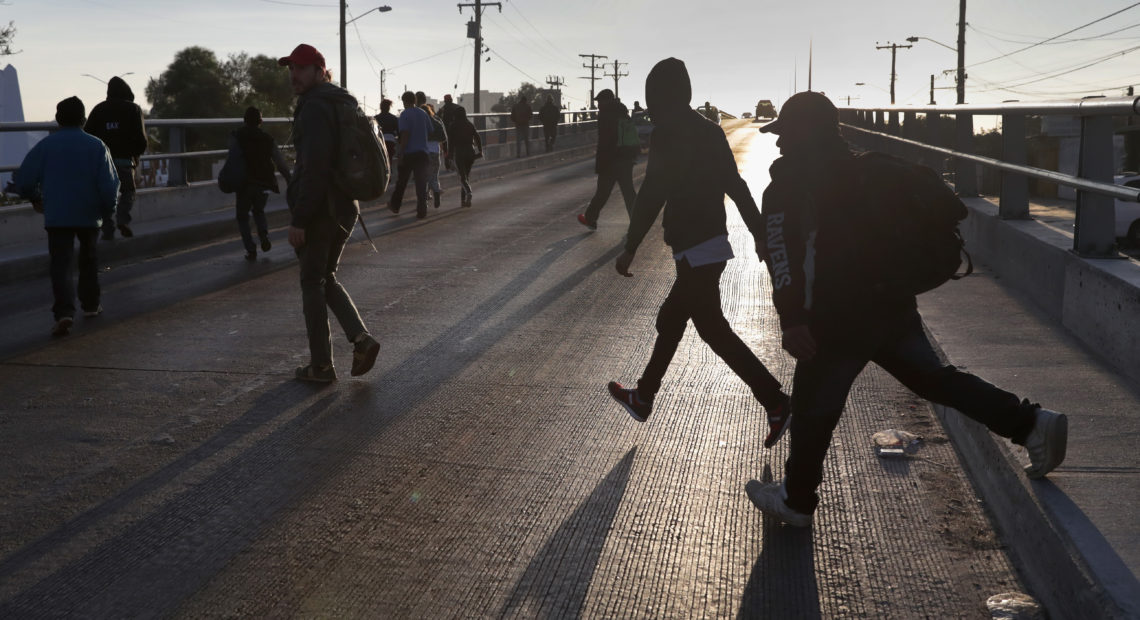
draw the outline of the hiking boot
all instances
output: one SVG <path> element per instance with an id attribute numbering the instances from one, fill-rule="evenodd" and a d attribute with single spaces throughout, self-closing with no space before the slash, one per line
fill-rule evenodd
<path id="1" fill-rule="evenodd" d="M 773 409 L 767 411 L 767 416 L 769 427 L 769 432 L 763 443 L 765 448 L 771 448 L 779 441 L 789 425 L 792 411 L 790 399 L 786 399 L 780 405 Z"/>
<path id="2" fill-rule="evenodd" d="M 589 222 L 584 214 L 578 214 L 577 218 L 578 222 L 586 227 L 591 230 L 597 230 L 597 222 Z"/>
<path id="3" fill-rule="evenodd" d="M 1035 413 L 1036 417 L 1034 427 L 1026 439 L 1024 445 L 1029 454 L 1031 464 L 1024 470 L 1030 479 L 1039 479 L 1044 477 L 1062 463 L 1066 455 L 1067 439 L 1067 416 L 1039 407 Z"/>
<path id="4" fill-rule="evenodd" d="M 271 250 L 272 245 L 269 239 L 267 237 L 260 240 L 260 244 L 262 252 L 267 252 Z"/>
<path id="5" fill-rule="evenodd" d="M 101 315 L 103 311 L 101 304 L 98 307 L 92 310 L 84 310 L 84 318 L 93 318 L 97 317 Z"/>
<path id="6" fill-rule="evenodd" d="M 133 231 L 128 225 L 124 224 L 118 225 L 118 229 L 121 234 L 123 238 L 129 238 L 133 237 Z"/>
<path id="7" fill-rule="evenodd" d="M 321 367 L 310 365 L 296 368 L 294 377 L 298 380 L 319 383 L 330 383 L 336 381 L 336 375 L 333 366 Z"/>
<path id="8" fill-rule="evenodd" d="M 368 372 L 373 366 L 380 350 L 380 344 L 366 332 L 354 345 L 353 360 L 350 376 L 359 376 Z"/>
<path id="9" fill-rule="evenodd" d="M 250 250 L 244 255 L 244 259 L 251 262 L 256 260 L 256 250 Z"/>
<path id="10" fill-rule="evenodd" d="M 639 422 L 646 422 L 651 412 L 653 399 L 651 398 L 646 401 L 639 397 L 636 389 L 632 389 L 624 388 L 620 383 L 611 381 L 607 386 L 609 393 L 617 402 L 623 406 L 633 419 Z"/>
<path id="11" fill-rule="evenodd" d="M 746 493 L 751 502 L 768 517 L 772 517 L 783 523 L 800 528 L 810 527 L 812 523 L 812 515 L 799 512 L 788 506 L 786 502 L 786 493 L 782 482 L 762 483 L 756 480 L 750 480 L 746 485 Z"/>
<path id="12" fill-rule="evenodd" d="M 56 321 L 51 331 L 51 335 L 54 337 L 62 337 L 68 335 L 72 326 L 73 326 L 74 321 L 72 317 L 62 317 Z"/>

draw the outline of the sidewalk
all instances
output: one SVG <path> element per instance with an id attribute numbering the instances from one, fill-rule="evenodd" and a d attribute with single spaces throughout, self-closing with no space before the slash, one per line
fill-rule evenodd
<path id="1" fill-rule="evenodd" d="M 1019 470 L 1029 461 L 1023 449 L 993 435 L 958 413 L 937 407 L 971 477 L 1029 586 L 1057 618 L 1140 618 L 1140 480 L 1140 416 L 1140 387 L 1054 320 L 1026 294 L 1015 289 L 1023 283 L 996 273 L 975 258 L 978 273 L 923 295 L 918 302 L 928 329 L 950 362 L 1048 408 L 1069 415 L 1069 441 L 1066 461 L 1044 481 L 1029 481 Z M 1063 204 L 1036 205 L 1030 210 L 1043 226 L 1062 232 L 1071 230 L 1071 215 L 1066 225 Z"/>

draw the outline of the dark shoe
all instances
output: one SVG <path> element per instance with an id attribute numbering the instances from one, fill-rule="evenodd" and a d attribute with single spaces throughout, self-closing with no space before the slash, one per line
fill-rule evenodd
<path id="1" fill-rule="evenodd" d="M 388 204 L 388 209 L 394 214 L 398 214 L 400 210 L 400 206 L 396 205 L 392 202 L 390 201 Z"/>
<path id="2" fill-rule="evenodd" d="M 123 238 L 129 238 L 133 237 L 133 231 L 129 226 L 124 224 L 118 225 L 118 229 L 121 234 Z"/>
<path id="3" fill-rule="evenodd" d="M 359 376 L 368 372 L 373 366 L 380 350 L 380 346 L 377 341 L 368 334 L 364 334 L 363 338 L 354 344 L 353 361 L 351 372 L 351 376 Z"/>
<path id="4" fill-rule="evenodd" d="M 768 416 L 769 431 L 764 443 L 764 448 L 771 448 L 779 441 L 789 425 L 792 412 L 790 400 L 786 400 L 772 410 L 768 410 Z"/>
<path id="5" fill-rule="evenodd" d="M 776 482 L 765 484 L 755 480 L 750 480 L 746 485 L 746 493 L 751 502 L 766 515 L 794 527 L 810 527 L 812 522 L 812 515 L 798 512 L 787 505 L 786 496 L 782 482 Z"/>
<path id="6" fill-rule="evenodd" d="M 93 318 L 97 317 L 101 315 L 103 311 L 102 305 L 100 305 L 93 310 L 84 310 L 84 318 Z"/>
<path id="7" fill-rule="evenodd" d="M 586 227 L 591 230 L 597 230 L 597 222 L 589 222 L 584 214 L 579 214 L 577 217 L 578 222 Z"/>
<path id="8" fill-rule="evenodd" d="M 621 404 L 634 419 L 639 422 L 645 422 L 650 414 L 652 407 L 652 398 L 647 402 L 642 400 L 638 395 L 636 389 L 631 389 L 625 388 L 619 383 L 610 381 L 607 387 L 610 394 L 619 404 Z"/>
<path id="9" fill-rule="evenodd" d="M 1031 464 L 1024 469 L 1028 477 L 1032 479 L 1039 479 L 1044 477 L 1062 463 L 1066 455 L 1067 441 L 1067 419 L 1065 415 L 1041 408 L 1038 408 L 1035 414 L 1036 418 L 1034 427 L 1026 439 L 1024 444 L 1029 454 Z"/>
<path id="10" fill-rule="evenodd" d="M 335 370 L 331 365 L 323 368 L 306 365 L 308 366 L 298 367 L 295 371 L 295 379 L 302 381 L 320 383 L 330 383 L 336 380 Z"/>
<path id="11" fill-rule="evenodd" d="M 262 252 L 267 252 L 271 250 L 272 244 L 268 238 L 261 238 L 260 244 Z"/>
<path id="12" fill-rule="evenodd" d="M 246 261 L 252 262 L 256 260 L 256 250 L 249 250 L 244 256 Z"/>
<path id="13" fill-rule="evenodd" d="M 103 241 L 114 241 L 114 229 L 104 229 L 101 237 Z"/>
<path id="14" fill-rule="evenodd" d="M 419 208 L 417 209 L 416 218 L 420 220 L 425 219 L 427 215 L 426 205 L 421 209 Z"/>
<path id="15" fill-rule="evenodd" d="M 51 334 L 54 337 L 62 337 L 68 335 L 74 322 L 73 317 L 62 317 L 56 321 L 52 329 Z"/>
<path id="16" fill-rule="evenodd" d="M 438 209 L 441 205 L 442 195 L 442 190 L 438 190 L 433 192 L 434 207 Z"/>

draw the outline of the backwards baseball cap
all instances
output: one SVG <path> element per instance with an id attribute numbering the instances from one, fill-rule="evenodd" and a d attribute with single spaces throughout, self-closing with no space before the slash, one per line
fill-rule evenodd
<path id="1" fill-rule="evenodd" d="M 838 129 L 838 110 L 829 99 L 821 93 L 810 91 L 796 93 L 786 101 L 780 110 L 777 119 L 759 128 L 759 132 L 780 134 L 792 127 L 817 130 Z"/>
<path id="2" fill-rule="evenodd" d="M 322 54 L 313 47 L 307 44 L 299 44 L 292 52 L 289 56 L 280 58 L 277 63 L 281 66 L 311 66 L 315 65 L 324 68 L 326 67 L 325 60 Z"/>
<path id="3" fill-rule="evenodd" d="M 606 88 L 597 93 L 593 100 L 600 101 L 610 99 L 614 99 L 616 94 L 610 89 Z"/>

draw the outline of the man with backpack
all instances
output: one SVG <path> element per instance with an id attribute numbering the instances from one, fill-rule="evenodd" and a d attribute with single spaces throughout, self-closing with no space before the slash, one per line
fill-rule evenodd
<path id="1" fill-rule="evenodd" d="M 904 191 L 884 192 L 882 187 L 897 179 L 899 186 L 917 188 L 919 202 L 941 201 L 943 197 L 922 179 L 932 172 L 882 155 L 856 157 L 841 137 L 836 108 L 822 93 L 804 92 L 787 99 L 777 119 L 759 130 L 777 135 L 781 156 L 770 168 L 771 181 L 762 198 L 766 240 L 763 256 L 771 277 L 774 303 L 780 319 L 783 346 L 797 361 L 793 383 L 791 437 L 784 481 L 767 484 L 752 481 L 745 487 L 750 500 L 768 516 L 794 526 L 809 527 L 819 500 L 815 492 L 822 479 L 824 459 L 852 384 L 868 362 L 873 361 L 921 397 L 953 408 L 1027 449 L 1032 464 L 1025 471 L 1030 478 L 1042 478 L 1064 461 L 1067 439 L 1067 419 L 941 361 L 925 335 L 914 295 L 939 283 L 919 276 L 923 263 L 937 259 L 938 247 L 930 247 L 928 255 L 904 252 L 905 240 L 885 236 L 880 213 L 902 211 L 890 203 L 910 200 Z M 939 220 L 913 207 L 925 221 L 920 225 L 897 223 L 904 228 L 946 228 L 952 240 L 959 217 Z M 947 245 L 955 255 L 960 248 L 953 240 L 936 245 Z"/>
<path id="2" fill-rule="evenodd" d="M 585 211 L 577 216 L 578 222 L 592 230 L 596 230 L 598 216 L 611 195 L 615 183 L 620 187 L 628 214 L 632 217 L 634 202 L 637 196 L 632 179 L 632 169 L 640 147 L 621 144 L 620 125 L 624 122 L 631 122 L 627 109 L 615 96 L 612 90 L 607 88 L 599 92 L 594 98 L 598 103 L 598 139 L 596 148 L 595 171 L 598 177 L 596 191 Z"/>
<path id="3" fill-rule="evenodd" d="M 287 199 L 291 215 L 289 241 L 299 257 L 302 300 L 311 357 L 310 364 L 295 369 L 295 377 L 302 381 L 325 383 L 335 381 L 328 310 L 332 310 L 353 347 L 352 377 L 364 374 L 373 367 L 380 346 L 368 332 L 350 296 L 335 277 L 339 261 L 359 214 L 358 203 L 335 181 L 339 134 L 338 113 L 356 110 L 357 102 L 347 91 L 331 83 L 324 57 L 312 46 L 301 44 L 288 56 L 279 59 L 279 65 L 289 67 L 291 86 L 298 99 L 294 116 L 293 135 L 296 163 L 287 191 Z"/>
<path id="4" fill-rule="evenodd" d="M 133 237 L 133 231 L 130 226 L 133 203 L 136 193 L 135 170 L 148 145 L 141 107 L 134 103 L 134 95 L 128 84 L 121 77 L 115 76 L 108 81 L 107 98 L 93 108 L 84 128 L 86 132 L 102 140 L 111 151 L 120 181 L 120 190 L 115 219 L 108 218 L 102 223 L 103 240 L 113 240 L 116 227 L 124 238 Z"/>
<path id="5" fill-rule="evenodd" d="M 261 129 L 262 115 L 258 108 L 251 106 L 246 109 L 243 118 L 243 127 L 231 133 L 230 153 L 241 157 L 244 161 L 246 176 L 245 181 L 236 193 L 236 217 L 247 261 L 255 261 L 258 247 L 254 244 L 249 221 L 252 212 L 262 252 L 268 252 L 272 245 L 268 237 L 268 224 L 265 213 L 269 190 L 278 193 L 279 189 L 274 170 L 280 171 L 288 186 L 292 175 L 273 137 Z"/>

